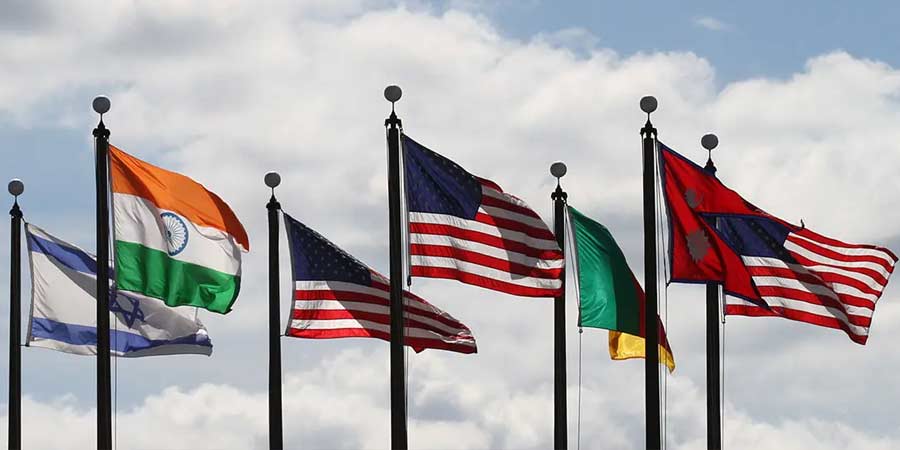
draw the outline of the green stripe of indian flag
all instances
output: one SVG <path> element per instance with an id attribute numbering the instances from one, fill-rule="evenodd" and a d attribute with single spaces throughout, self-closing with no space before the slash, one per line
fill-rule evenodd
<path id="1" fill-rule="evenodd" d="M 585 216 L 570 206 L 568 206 L 570 231 L 572 235 L 574 244 L 577 274 L 576 279 L 580 303 L 580 326 L 620 331 L 640 336 L 639 291 L 633 274 L 628 266 L 623 253 L 608 230 L 602 225 Z"/>
<path id="2" fill-rule="evenodd" d="M 162 299 L 168 306 L 194 306 L 220 313 L 227 313 L 237 296 L 240 285 L 240 276 L 227 274 L 194 264 L 184 262 L 171 257 L 165 252 L 146 247 L 136 243 L 115 241 L 116 261 L 116 280 L 118 288 L 122 290 L 137 292 L 147 296 Z"/>

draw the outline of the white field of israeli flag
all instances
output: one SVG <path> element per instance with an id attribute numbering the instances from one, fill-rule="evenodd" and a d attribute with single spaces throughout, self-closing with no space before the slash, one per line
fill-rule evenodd
<path id="1" fill-rule="evenodd" d="M 80 249 L 54 237 L 34 225 L 26 224 L 26 236 L 31 265 L 32 285 L 32 304 L 26 345 L 82 355 L 93 355 L 97 354 L 96 309 L 96 258 Z M 195 309 L 186 307 L 176 308 L 168 307 L 160 300 L 129 292 L 118 292 L 116 296 L 110 295 L 110 339 L 111 355 L 133 357 L 179 354 L 212 354 L 212 344 L 205 328 L 195 317 Z"/>

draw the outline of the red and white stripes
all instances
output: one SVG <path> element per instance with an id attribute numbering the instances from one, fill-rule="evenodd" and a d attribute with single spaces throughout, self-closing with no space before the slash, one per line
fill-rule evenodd
<path id="1" fill-rule="evenodd" d="M 482 185 L 482 200 L 474 220 L 443 214 L 409 212 L 411 276 L 453 279 L 466 283 L 519 296 L 538 297 L 552 297 L 560 294 L 564 259 L 553 234 L 539 216 L 523 201 L 502 191 L 498 185 L 480 178 Z"/>
<path id="2" fill-rule="evenodd" d="M 875 306 L 885 287 L 898 259 L 890 250 L 876 246 L 847 244 L 803 229 L 789 234 L 784 247 L 799 264 L 789 264 L 774 258 L 750 257 L 742 256 L 761 298 L 770 306 L 765 308 L 747 300 L 729 296 L 726 299 L 725 313 L 733 315 L 762 316 L 778 316 L 822 326 L 844 330 L 854 342 L 865 344 Z"/>
<path id="3" fill-rule="evenodd" d="M 296 281 L 293 304 L 286 334 L 293 337 L 312 338 L 372 337 L 390 341 L 390 291 L 389 280 L 373 271 L 371 287 L 354 283 L 331 281 Z M 438 309 L 412 293 L 404 292 L 405 304 L 405 343 L 418 352 L 427 348 L 440 349 L 464 353 L 473 353 L 477 351 L 474 337 L 468 328 L 448 314 Z"/>

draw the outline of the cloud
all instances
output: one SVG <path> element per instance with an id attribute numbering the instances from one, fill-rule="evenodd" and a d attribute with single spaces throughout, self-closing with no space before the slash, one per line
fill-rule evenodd
<path id="1" fill-rule="evenodd" d="M 387 369 L 386 361 L 372 365 L 368 355 L 358 350 L 346 350 L 325 360 L 323 366 L 287 376 L 284 388 L 284 439 L 286 448 L 357 449 L 383 449 L 389 444 L 389 412 L 385 387 L 377 374 Z M 135 406 L 119 412 L 116 421 L 118 447 L 138 450 L 173 449 L 268 449 L 267 393 L 218 384 L 204 384 L 192 389 L 170 387 L 150 395 Z M 426 449 L 545 448 L 551 445 L 546 415 L 539 408 L 551 402 L 549 385 L 529 393 L 519 392 L 511 399 L 507 390 L 489 391 L 476 403 L 467 399 L 465 390 L 447 391 L 441 402 L 458 402 L 461 416 L 439 420 L 413 417 L 409 423 L 411 447 Z M 861 432 L 839 422 L 805 419 L 776 422 L 754 419 L 728 403 L 723 442 L 727 448 L 738 450 L 765 448 L 798 449 L 812 448 L 876 450 L 896 448 L 900 440 Z M 640 437 L 629 423 L 641 420 L 642 402 L 624 402 L 621 393 L 639 394 L 640 388 L 627 380 L 613 378 L 604 383 L 588 382 L 582 393 L 585 417 L 581 442 L 586 448 L 633 449 Z M 94 409 L 79 407 L 70 396 L 43 402 L 26 397 L 23 403 L 23 445 L 32 449 L 73 449 L 94 447 Z M 688 378 L 670 380 L 669 425 L 678 431 L 669 435 L 668 445 L 675 450 L 705 449 L 704 397 L 702 390 Z M 454 374 L 432 367 L 429 383 L 455 383 Z M 417 410 L 426 391 L 419 383 L 411 385 L 410 407 Z M 363 370 L 351 372 L 341 368 L 348 363 Z M 4 411 L 0 433 L 5 433 L 6 416 Z M 47 423 L 53 424 L 53 433 L 45 432 Z M 571 389 L 570 398 L 575 401 L 576 390 Z"/>
<path id="2" fill-rule="evenodd" d="M 712 31 L 730 31 L 734 28 L 730 25 L 718 19 L 708 16 L 702 16 L 694 19 L 693 23 L 697 26 Z"/>
<path id="3" fill-rule="evenodd" d="M 176 2 L 122 3 L 34 8 L 20 14 L 37 25 L 28 34 L 0 31 L 0 58 L 16 69 L 0 74 L 0 125 L 17 133 L 16 145 L 4 146 L 2 174 L 23 176 L 30 187 L 23 201 L 28 219 L 90 249 L 93 200 L 90 132 L 97 118 L 88 109 L 93 94 L 108 93 L 114 106 L 105 119 L 116 145 L 146 160 L 191 175 L 228 200 L 248 228 L 253 249 L 246 259 L 241 297 L 228 317 L 202 313 L 216 347 L 212 358 L 173 357 L 120 362 L 120 438 L 139 445 L 264 446 L 266 279 L 265 172 L 277 168 L 284 180 L 277 192 L 285 210 L 382 272 L 388 266 L 384 121 L 390 106 L 380 97 L 385 84 L 398 83 L 405 91 L 397 109 L 408 134 L 527 201 L 548 220 L 553 182 L 547 170 L 551 161 L 565 160 L 570 168 L 563 184 L 573 205 L 609 226 L 638 274 L 642 271 L 640 151 L 638 132 L 645 119 L 637 104 L 640 96 L 652 93 L 661 101 L 653 119 L 664 142 L 696 161 L 705 158 L 698 137 L 713 130 L 722 140 L 714 155 L 722 179 L 762 209 L 849 242 L 898 243 L 896 202 L 900 108 L 900 70 L 838 51 L 811 58 L 802 70 L 785 79 L 755 78 L 717 86 L 714 66 L 691 51 L 622 53 L 593 44 L 590 52 L 573 52 L 564 41 L 507 38 L 486 17 L 456 10 L 436 13 L 424 6 L 398 7 L 378 2 L 348 1 L 336 3 L 232 2 L 203 4 Z M 892 375 L 900 368 L 893 343 L 900 339 L 899 291 L 891 285 L 875 316 L 872 339 L 865 348 L 851 343 L 842 333 L 776 319 L 730 317 L 726 326 L 726 438 L 736 447 L 758 445 L 783 448 L 876 447 L 899 440 L 892 405 L 900 401 Z M 430 351 L 410 357 L 411 440 L 416 447 L 548 448 L 552 435 L 552 306 L 550 301 L 513 298 L 441 280 L 416 280 L 414 290 L 470 326 L 479 341 L 479 354 L 466 356 Z M 361 340 L 283 340 L 289 435 L 305 444 L 327 448 L 383 447 L 387 437 L 387 344 Z M 608 362 L 604 332 L 585 330 L 582 441 L 586 448 L 635 448 L 643 437 L 641 362 Z M 25 349 L 26 425 L 58 424 L 71 433 L 30 433 L 47 447 L 91 443 L 94 360 Z M 670 384 L 669 444 L 677 448 L 702 448 L 704 364 L 703 289 L 673 285 L 668 290 L 667 329 L 679 367 Z M 570 432 L 575 439 L 576 309 L 569 301 Z M 289 285 L 283 273 L 283 309 L 288 310 Z M 11 153 L 32 139 L 34 151 Z M 282 268 L 290 263 L 283 243 Z"/>

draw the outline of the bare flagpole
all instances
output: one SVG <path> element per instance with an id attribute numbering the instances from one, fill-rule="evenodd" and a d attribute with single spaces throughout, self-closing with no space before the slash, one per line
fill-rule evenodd
<path id="1" fill-rule="evenodd" d="M 707 333 L 706 348 L 707 369 L 706 371 L 707 385 L 707 450 L 721 450 L 721 411 L 720 360 L 719 351 L 720 347 L 719 322 L 719 285 L 715 283 L 706 283 L 706 329 Z M 706 134 L 701 139 L 701 144 L 709 153 L 709 158 L 704 168 L 710 175 L 715 176 L 717 170 L 711 158 L 711 151 L 718 146 L 718 137 L 713 134 Z M 710 224 L 715 228 L 717 224 Z"/>
<path id="2" fill-rule="evenodd" d="M 99 96 L 94 99 L 92 104 L 94 111 L 100 115 L 99 123 L 93 131 L 95 143 L 96 209 L 97 293 L 97 411 L 97 450 L 107 450 L 112 449 L 111 418 L 110 357 L 109 305 L 109 245 L 108 166 L 109 140 L 110 132 L 103 123 L 103 114 L 110 110 L 110 100 L 104 96 Z"/>
<path id="3" fill-rule="evenodd" d="M 554 299 L 554 444 L 554 449 L 559 450 L 567 450 L 567 441 L 566 352 L 565 321 L 566 282 L 565 271 L 561 273 L 562 293 Z M 557 180 L 557 187 L 551 195 L 554 205 L 554 231 L 557 242 L 565 258 L 565 213 L 567 193 L 561 189 L 560 180 L 567 172 L 567 166 L 562 162 L 556 162 L 551 165 L 550 172 Z"/>
<path id="4" fill-rule="evenodd" d="M 267 205 L 268 215 L 269 253 L 269 386 L 268 410 L 269 434 L 269 450 L 283 450 L 283 439 L 281 357 L 280 339 L 281 335 L 280 321 L 279 272 L 279 218 L 278 214 L 281 208 L 274 194 L 274 189 L 282 182 L 279 174 L 275 172 L 268 172 L 264 177 L 264 183 L 273 191 Z"/>
<path id="5" fill-rule="evenodd" d="M 388 186 L 389 220 L 390 270 L 390 353 L 391 431 L 391 448 L 395 450 L 404 450 L 408 449 L 405 373 L 405 363 L 403 349 L 404 334 L 403 285 L 403 265 L 404 261 L 402 239 L 402 213 L 400 173 L 400 129 L 402 123 L 395 113 L 394 104 L 402 97 L 402 90 L 397 86 L 391 85 L 384 90 L 384 98 L 391 102 L 392 110 L 390 116 L 386 120 L 388 151 Z"/>
<path id="6" fill-rule="evenodd" d="M 656 97 L 646 96 L 640 100 L 640 107 L 647 115 L 647 122 L 641 130 L 643 157 L 643 209 L 644 231 L 644 284 L 646 301 L 644 318 L 645 340 L 645 379 L 646 449 L 651 450 L 661 450 L 660 428 L 658 345 L 659 341 L 657 319 L 657 278 L 656 263 L 657 259 L 656 238 L 655 193 L 656 131 L 650 120 L 650 114 L 656 110 L 658 105 Z"/>
<path id="7" fill-rule="evenodd" d="M 11 254 L 10 277 L 10 319 L 9 359 L 8 430 L 8 449 L 21 449 L 21 347 L 20 343 L 21 335 L 21 232 L 23 217 L 22 212 L 17 201 L 19 196 L 24 192 L 24 183 L 18 179 L 12 179 L 8 185 L 8 191 L 14 198 L 14 202 L 10 211 L 11 221 L 11 237 L 10 250 Z"/>

